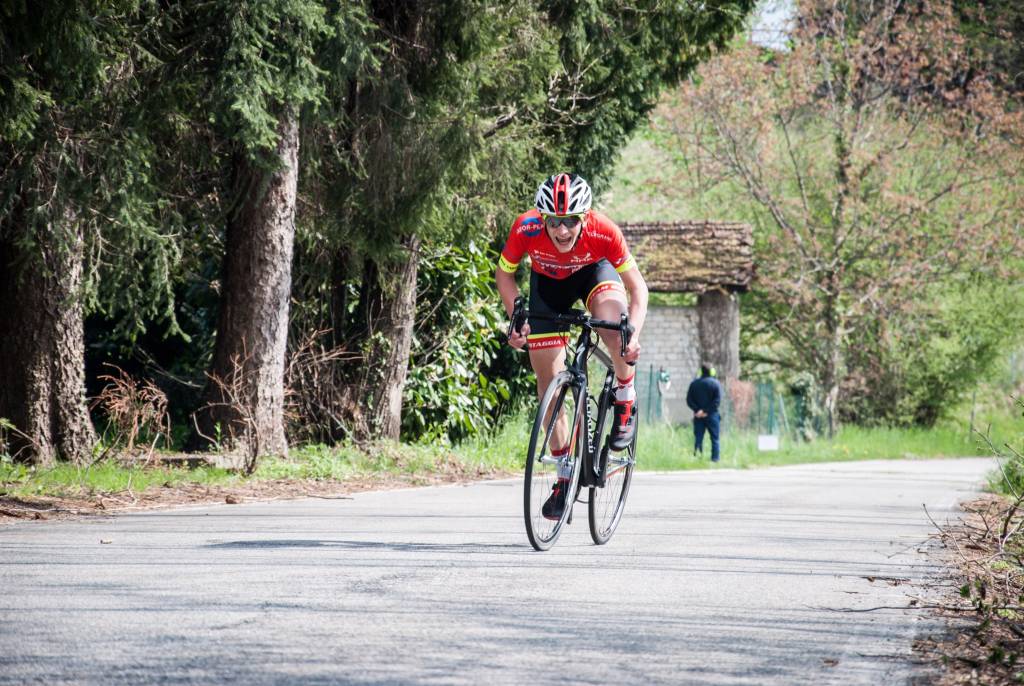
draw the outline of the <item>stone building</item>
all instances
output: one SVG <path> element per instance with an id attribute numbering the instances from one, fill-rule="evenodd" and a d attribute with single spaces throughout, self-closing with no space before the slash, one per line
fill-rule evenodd
<path id="1" fill-rule="evenodd" d="M 722 382 L 739 377 L 739 302 L 737 294 L 748 290 L 754 275 L 752 230 L 749 225 L 735 222 L 681 221 L 661 223 L 620 223 L 627 242 L 651 291 L 657 293 L 691 293 L 696 295 L 696 304 L 689 306 L 651 305 L 642 336 L 642 357 L 637 372 L 638 396 L 647 407 L 644 412 L 647 417 L 662 415 L 673 422 L 690 421 L 691 415 L 684 402 L 689 382 L 697 376 L 702 358 L 712 362 Z M 660 371 L 668 372 L 670 383 L 659 392 L 657 380 Z"/>

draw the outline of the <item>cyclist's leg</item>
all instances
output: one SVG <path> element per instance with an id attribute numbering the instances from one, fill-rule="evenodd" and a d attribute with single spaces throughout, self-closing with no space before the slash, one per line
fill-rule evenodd
<path id="1" fill-rule="evenodd" d="M 635 368 L 627 364 L 620 354 L 621 340 L 619 332 L 599 329 L 599 334 L 607 347 L 612 358 L 616 380 L 614 404 L 615 414 L 615 422 L 612 434 L 612 448 L 619 451 L 626 449 L 631 442 L 635 433 L 636 397 L 634 386 Z M 627 297 L 619 275 L 607 260 L 601 260 L 595 267 L 585 300 L 588 310 L 597 318 L 612 321 L 618 321 L 622 314 L 627 313 Z"/>
<path id="2" fill-rule="evenodd" d="M 537 349 L 531 342 L 529 352 L 529 359 L 536 376 L 538 400 L 541 399 L 551 382 L 558 373 L 565 369 L 565 346 L 555 346 Z M 567 445 L 567 431 L 565 418 L 563 416 L 558 418 L 558 423 L 551 439 L 550 450 L 555 451 Z M 545 424 L 550 417 L 544 417 Z"/>
<path id="3" fill-rule="evenodd" d="M 586 286 L 585 305 L 594 317 L 609 321 L 618 321 L 622 314 L 628 313 L 628 303 L 625 289 L 618 274 L 607 260 L 602 260 L 593 266 L 594 268 Z M 600 328 L 598 332 L 611 355 L 617 377 L 621 379 L 633 376 L 633 370 L 620 355 L 620 333 Z"/>
<path id="4" fill-rule="evenodd" d="M 626 297 L 622 291 L 609 290 L 592 297 L 589 309 L 594 317 L 610 321 L 618 321 L 621 315 L 627 312 Z M 634 373 L 634 368 L 628 365 L 620 354 L 621 341 L 619 332 L 600 328 L 598 332 L 609 352 L 612 359 L 616 375 L 619 379 L 632 377 Z"/>
<path id="5" fill-rule="evenodd" d="M 568 326 L 549 321 L 537 319 L 530 322 L 531 332 L 528 337 L 529 359 L 536 376 L 538 401 L 542 398 L 548 387 L 557 374 L 565 369 L 565 351 L 568 340 Z M 531 279 L 529 310 L 533 313 L 544 314 L 567 313 L 576 297 L 566 287 L 566 283 L 532 272 Z M 569 447 L 567 420 L 563 411 L 558 418 L 550 439 L 548 449 L 553 456 L 559 457 Z M 560 477 L 568 478 L 567 474 L 559 473 Z M 544 422 L 548 421 L 551 417 L 545 417 Z"/>

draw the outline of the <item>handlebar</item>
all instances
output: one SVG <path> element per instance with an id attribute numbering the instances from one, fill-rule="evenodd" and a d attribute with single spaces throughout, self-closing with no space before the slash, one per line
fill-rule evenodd
<path id="1" fill-rule="evenodd" d="M 526 309 L 526 299 L 522 296 L 518 296 L 514 302 L 513 311 L 510 318 L 507 337 L 511 337 L 513 331 L 519 333 L 524 323 L 530 318 L 567 324 L 593 329 L 601 328 L 620 331 L 620 354 L 624 357 L 628 343 L 636 328 L 628 323 L 628 315 L 623 313 L 618 322 L 595 319 L 581 310 L 573 310 L 568 314 L 553 314 L 531 313 Z M 630 362 L 631 366 L 635 366 L 635 362 Z"/>

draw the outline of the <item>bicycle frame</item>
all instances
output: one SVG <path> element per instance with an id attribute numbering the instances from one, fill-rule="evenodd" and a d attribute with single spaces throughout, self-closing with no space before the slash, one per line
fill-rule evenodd
<path id="1" fill-rule="evenodd" d="M 592 341 L 592 328 L 584 327 L 577 341 L 573 362 L 566 368 L 573 376 L 581 397 L 580 404 L 583 410 L 582 426 L 586 428 L 586 442 L 579 484 L 580 488 L 604 487 L 608 451 L 607 438 L 603 445 L 599 444 L 599 439 L 604 433 L 614 377 L 613 365 L 610 357 Z M 593 354 L 606 367 L 605 379 L 600 392 L 596 399 L 596 417 L 591 417 L 589 378 L 586 365 Z"/>
<path id="2" fill-rule="evenodd" d="M 520 328 L 522 322 L 530 317 L 581 326 L 581 330 L 573 349 L 572 362 L 567 362 L 566 369 L 573 378 L 573 383 L 579 394 L 578 404 L 583 412 L 581 427 L 585 427 L 586 441 L 579 483 L 580 488 L 604 487 L 608 474 L 609 444 L 607 439 L 600 445 L 600 437 L 605 436 L 605 428 L 614 378 L 614 366 L 610 356 L 595 343 L 592 335 L 595 327 L 620 331 L 623 353 L 632 331 L 625 314 L 618 323 L 592 319 L 581 311 L 570 315 L 551 315 L 529 314 L 521 299 L 517 299 L 510 322 L 509 333 Z M 601 392 L 596 398 L 597 416 L 591 417 L 589 381 L 587 363 L 591 356 L 595 356 L 607 369 Z M 617 468 L 623 468 L 625 463 Z"/>

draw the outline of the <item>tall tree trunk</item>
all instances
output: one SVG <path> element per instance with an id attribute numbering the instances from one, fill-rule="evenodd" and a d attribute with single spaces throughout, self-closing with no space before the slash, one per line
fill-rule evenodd
<path id="1" fill-rule="evenodd" d="M 86 406 L 85 389 L 83 309 L 80 292 L 83 276 L 83 236 L 73 213 L 65 212 L 65 225 L 38 232 L 30 249 L 18 240 L 24 213 L 17 211 L 0 228 L 0 332 L 0 416 L 12 422 L 16 431 L 9 432 L 10 450 L 19 461 L 48 466 L 58 460 L 81 461 L 89 456 L 96 439 Z"/>
<path id="2" fill-rule="evenodd" d="M 405 240 L 403 258 L 393 267 L 382 269 L 377 293 L 382 296 L 379 320 L 373 324 L 370 349 L 367 359 L 367 398 L 365 414 L 372 436 L 397 440 L 400 434 L 403 390 L 407 376 L 415 318 L 417 280 L 421 241 L 419 237 L 413 236 Z"/>
<path id="3" fill-rule="evenodd" d="M 838 427 L 838 409 L 840 377 L 842 365 L 842 322 L 839 310 L 838 296 L 839 286 L 838 274 L 833 270 L 828 276 L 827 284 L 828 294 L 824 316 L 827 339 L 825 345 L 825 361 L 821 382 L 824 395 L 824 403 L 829 439 L 834 438 Z"/>
<path id="4" fill-rule="evenodd" d="M 715 366 L 721 381 L 726 384 L 739 377 L 739 303 L 736 296 L 721 290 L 709 290 L 699 295 L 697 305 L 701 354 L 702 361 L 710 362 Z"/>
<path id="5" fill-rule="evenodd" d="M 299 142 L 297 113 L 289 107 L 279 118 L 277 154 L 281 165 L 272 172 L 241 156 L 236 164 L 234 183 L 236 206 L 228 221 L 219 319 L 211 376 L 206 393 L 207 408 L 201 415 L 201 426 L 206 437 L 213 436 L 217 425 L 221 435 L 248 455 L 253 469 L 258 454 L 287 454 L 288 447 L 284 429 L 284 381 L 294 236 Z"/>
<path id="6" fill-rule="evenodd" d="M 838 376 L 839 362 L 839 341 L 834 339 L 830 341 L 829 346 L 828 359 L 826 363 L 825 376 L 823 380 L 823 389 L 825 393 L 824 406 L 826 416 L 828 435 L 830 439 L 834 438 L 838 428 L 838 413 L 839 381 Z"/>

